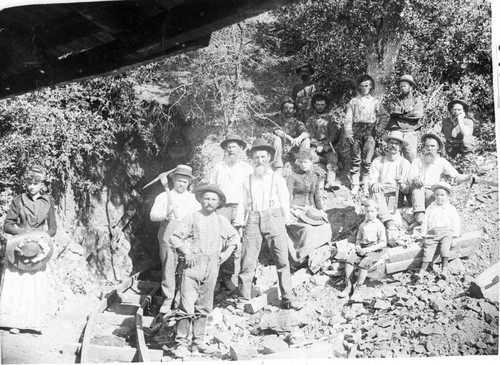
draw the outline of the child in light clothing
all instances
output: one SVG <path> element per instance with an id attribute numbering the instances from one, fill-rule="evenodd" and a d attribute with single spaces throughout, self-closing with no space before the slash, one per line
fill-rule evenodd
<path id="1" fill-rule="evenodd" d="M 434 260 L 434 256 L 438 247 L 442 262 L 440 277 L 445 280 L 448 278 L 448 265 L 449 253 L 453 238 L 460 236 L 460 219 L 457 210 L 449 201 L 449 196 L 451 193 L 451 186 L 445 182 L 438 182 L 431 187 L 434 194 L 435 201 L 426 209 L 421 233 L 424 238 L 424 254 L 422 264 L 419 272 L 414 275 L 414 280 L 417 281 L 421 279 L 427 270 L 430 263 Z"/>
<path id="2" fill-rule="evenodd" d="M 365 219 L 359 228 L 357 233 L 355 250 L 351 253 L 347 259 L 345 267 L 345 272 L 347 284 L 345 288 L 339 295 L 339 297 L 347 297 L 353 289 L 351 300 L 356 300 L 359 287 L 363 285 L 368 272 L 371 268 L 381 257 L 384 249 L 387 245 L 386 232 L 384 225 L 377 217 L 378 213 L 378 204 L 372 199 L 366 201 L 364 205 L 365 211 Z M 354 286 L 354 291 L 351 281 L 355 264 L 358 268 L 357 280 Z"/>

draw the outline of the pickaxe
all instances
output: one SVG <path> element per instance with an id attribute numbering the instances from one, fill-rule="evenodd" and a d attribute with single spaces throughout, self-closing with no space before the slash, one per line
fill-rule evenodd
<path id="1" fill-rule="evenodd" d="M 143 190 L 150 186 L 156 182 L 160 180 L 164 177 L 166 177 L 170 174 L 175 171 L 175 167 L 174 169 L 170 170 L 169 171 L 160 173 L 157 177 L 144 186 L 143 186 L 141 190 Z"/>

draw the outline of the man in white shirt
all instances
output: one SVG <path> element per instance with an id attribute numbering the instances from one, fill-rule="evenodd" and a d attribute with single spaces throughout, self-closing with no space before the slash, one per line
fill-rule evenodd
<path id="1" fill-rule="evenodd" d="M 286 225 L 291 222 L 290 199 L 286 183 L 282 175 L 270 169 L 270 163 L 275 153 L 275 149 L 263 140 L 257 139 L 250 151 L 254 166 L 254 171 L 245 181 L 243 187 L 243 194 L 238 207 L 235 224 L 245 226 L 241 257 L 241 269 L 239 275 L 240 306 L 244 307 L 245 302 L 251 299 L 251 288 L 263 240 L 265 239 L 277 269 L 279 286 L 282 297 L 282 307 L 286 309 L 297 309 L 297 304 L 292 301 L 292 290 L 290 268 L 288 254 L 288 247 Z"/>
<path id="2" fill-rule="evenodd" d="M 243 183 L 253 171 L 252 166 L 246 162 L 241 160 L 242 151 L 246 148 L 246 144 L 239 135 L 234 134 L 226 136 L 228 137 L 221 142 L 220 146 L 224 151 L 224 158 L 222 162 L 217 163 L 210 177 L 210 184 L 217 184 L 226 197 L 225 204 L 217 209 L 217 213 L 225 217 L 234 225 L 238 203 L 243 192 Z M 219 280 L 229 291 L 233 291 L 237 289 L 233 281 L 233 277 L 239 264 L 240 254 L 240 250 L 235 250 L 228 260 L 221 264 L 219 272 Z"/>
<path id="3" fill-rule="evenodd" d="M 458 183 L 467 181 L 471 179 L 472 174 L 462 175 L 452 166 L 450 162 L 440 156 L 439 153 L 445 147 L 442 141 L 435 133 L 427 133 L 422 136 L 421 141 L 424 144 L 423 155 L 413 160 L 410 170 L 409 180 L 412 186 L 412 201 L 414 217 L 417 224 L 422 224 L 426 207 L 434 200 L 434 196 L 431 187 L 441 180 L 441 175 L 446 175 L 453 179 Z"/>
<path id="4" fill-rule="evenodd" d="M 396 226 L 388 209 L 387 198 L 399 191 L 404 194 L 408 191 L 409 185 L 407 181 L 410 169 L 410 163 L 402 155 L 402 151 L 409 143 L 404 139 L 402 131 L 392 131 L 383 139 L 387 142 L 386 155 L 378 157 L 371 163 L 369 178 L 369 191 L 373 199 L 378 203 L 379 209 L 378 217 L 388 230 L 395 230 Z M 399 204 L 396 200 L 395 204 Z"/>
<path id="5" fill-rule="evenodd" d="M 161 182 L 165 190 L 157 196 L 151 209 L 150 216 L 151 221 L 160 222 L 158 234 L 160 257 L 162 265 L 162 293 L 165 298 L 159 312 L 165 314 L 171 313 L 173 301 L 175 296 L 175 277 L 178 259 L 177 254 L 169 245 L 169 239 L 175 228 L 185 216 L 202 208 L 196 197 L 187 189 L 192 180 L 192 167 L 185 165 L 178 165 L 174 171 L 170 175 L 161 177 Z M 169 191 L 168 184 L 168 178 L 172 178 L 173 189 Z"/>

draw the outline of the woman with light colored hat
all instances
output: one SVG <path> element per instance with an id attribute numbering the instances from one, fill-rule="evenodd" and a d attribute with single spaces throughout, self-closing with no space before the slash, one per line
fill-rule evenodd
<path id="1" fill-rule="evenodd" d="M 53 253 L 52 237 L 56 234 L 57 227 L 52 199 L 48 194 L 44 193 L 46 174 L 44 167 L 36 165 L 29 167 L 24 176 L 25 182 L 25 192 L 15 197 L 12 202 L 7 214 L 4 225 L 4 232 L 10 236 L 7 241 L 6 254 L 6 264 L 3 288 L 0 297 L 0 326 L 21 329 L 40 331 L 47 317 L 55 311 L 55 296 L 52 292 L 47 265 Z"/>
<path id="2" fill-rule="evenodd" d="M 473 120 L 466 118 L 466 114 L 469 110 L 469 106 L 464 100 L 454 99 L 448 103 L 447 108 L 450 114 L 450 116 L 435 124 L 433 131 L 443 135 L 445 139 L 445 149 L 448 156 L 454 159 L 457 155 L 461 155 L 465 158 L 470 160 L 471 156 L 475 152 L 476 146 L 476 142 L 473 133 L 474 125 Z"/>

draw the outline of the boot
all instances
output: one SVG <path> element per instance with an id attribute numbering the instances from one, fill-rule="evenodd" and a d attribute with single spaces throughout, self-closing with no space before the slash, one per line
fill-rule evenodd
<path id="1" fill-rule="evenodd" d="M 335 171 L 329 171 L 327 174 L 326 183 L 324 187 L 325 190 L 330 190 L 330 189 L 335 191 L 340 189 L 340 186 L 336 178 L 336 174 Z"/>

